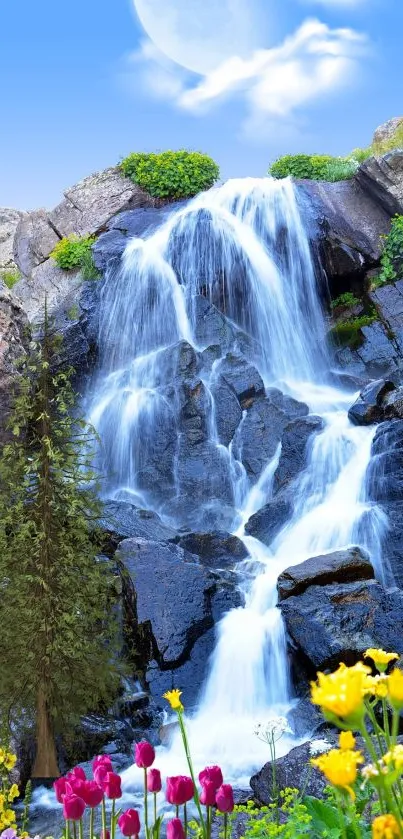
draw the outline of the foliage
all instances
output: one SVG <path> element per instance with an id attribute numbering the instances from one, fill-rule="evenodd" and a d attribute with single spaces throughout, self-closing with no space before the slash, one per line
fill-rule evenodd
<path id="1" fill-rule="evenodd" d="M 301 801 L 298 790 L 287 788 L 280 793 L 280 801 L 278 809 L 276 804 L 272 804 L 259 808 L 251 801 L 245 806 L 236 806 L 230 822 L 242 814 L 246 814 L 247 818 L 242 839 L 265 839 L 271 837 L 282 837 L 286 839 L 300 839 L 300 837 L 312 837 L 312 818 L 305 803 Z"/>
<path id="2" fill-rule="evenodd" d="M 327 155 L 314 155 L 298 154 L 296 155 L 288 155 L 281 157 L 270 166 L 269 173 L 276 178 L 283 178 L 288 176 L 292 176 L 296 178 L 317 180 L 332 181 L 343 180 L 353 177 L 357 169 L 357 161 L 344 158 L 337 158 Z"/>
<path id="3" fill-rule="evenodd" d="M 336 298 L 331 301 L 331 309 L 333 310 L 339 307 L 351 307 L 356 305 L 360 302 L 358 298 L 351 292 L 345 292 Z"/>
<path id="4" fill-rule="evenodd" d="M 18 269 L 14 269 L 10 268 L 11 269 L 5 269 L 0 272 L 0 278 L 10 291 L 21 278 L 21 275 Z"/>
<path id="5" fill-rule="evenodd" d="M 363 338 L 361 331 L 363 327 L 368 326 L 373 323 L 376 318 L 374 314 L 361 316 L 337 323 L 330 331 L 330 335 L 342 346 L 347 346 L 353 349 L 355 349 L 362 344 Z"/>
<path id="6" fill-rule="evenodd" d="M 132 153 L 120 163 L 120 171 L 153 197 L 162 199 L 187 198 L 212 187 L 219 177 L 219 168 L 212 158 L 202 153 L 180 150 L 178 151 L 166 151 L 158 154 L 152 153 Z"/>
<path id="7" fill-rule="evenodd" d="M 11 774 L 16 762 L 16 755 L 6 747 L 0 747 L 0 831 L 10 828 L 16 829 L 16 814 L 13 808 L 13 803 L 19 796 L 19 790 L 16 784 L 12 782 Z"/>
<path id="8" fill-rule="evenodd" d="M 397 128 L 391 137 L 379 143 L 374 143 L 371 148 L 371 153 L 377 155 L 383 155 L 393 150 L 398 148 L 403 149 L 403 121 Z"/>
<path id="9" fill-rule="evenodd" d="M 385 237 L 383 252 L 381 258 L 381 271 L 379 277 L 379 284 L 392 282 L 403 277 L 403 215 L 396 215 L 392 220 L 391 229 L 389 235 Z"/>
<path id="10" fill-rule="evenodd" d="M 368 159 L 373 153 L 372 146 L 365 148 L 357 148 L 353 150 L 349 156 L 349 159 L 356 161 L 360 165 Z"/>
<path id="11" fill-rule="evenodd" d="M 108 701 L 115 684 L 114 670 L 111 664 L 113 629 L 111 613 L 111 575 L 107 561 L 94 560 L 100 550 L 101 538 L 89 524 L 100 517 L 100 507 L 95 493 L 94 476 L 90 470 L 92 432 L 82 419 L 73 418 L 75 396 L 70 381 L 72 370 L 54 371 L 61 340 L 51 332 L 46 313 L 43 334 L 31 347 L 29 357 L 22 363 L 9 428 L 11 439 L 4 447 L 0 459 L 0 576 L 2 591 L 0 602 L 2 677 L 0 683 L 0 714 L 12 724 L 21 721 L 21 715 L 34 714 L 37 725 L 37 762 L 43 758 L 42 750 L 48 749 L 49 760 L 58 775 L 53 734 L 67 727 L 83 713 Z"/>
<path id="12" fill-rule="evenodd" d="M 50 255 L 61 269 L 68 270 L 79 268 L 84 280 L 92 280 L 99 278 L 99 273 L 93 261 L 92 250 L 92 246 L 95 241 L 95 237 L 91 236 L 83 237 L 78 237 L 73 235 L 62 239 L 55 246 Z"/>

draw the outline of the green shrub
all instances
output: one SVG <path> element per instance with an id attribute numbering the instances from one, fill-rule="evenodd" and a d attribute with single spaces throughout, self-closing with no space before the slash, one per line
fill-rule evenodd
<path id="1" fill-rule="evenodd" d="M 355 306 L 360 302 L 358 298 L 354 296 L 353 292 L 345 292 L 336 298 L 331 301 L 331 310 L 342 306 L 345 307 Z"/>
<path id="2" fill-rule="evenodd" d="M 376 317 L 373 313 L 372 315 L 365 315 L 337 323 L 330 331 L 330 335 L 334 338 L 336 342 L 342 346 L 347 346 L 353 349 L 359 348 L 363 341 L 363 337 L 361 330 L 363 327 L 368 326 L 373 323 Z"/>
<path id="3" fill-rule="evenodd" d="M 370 157 L 374 153 L 371 146 L 364 149 L 360 148 L 354 149 L 349 156 L 349 159 L 355 160 L 358 164 L 362 163 Z"/>
<path id="4" fill-rule="evenodd" d="M 14 269 L 10 268 L 11 269 L 5 269 L 0 272 L 0 278 L 10 291 L 21 278 L 21 275 L 18 269 Z"/>
<path id="5" fill-rule="evenodd" d="M 200 192 L 212 187 L 219 177 L 219 167 L 210 157 L 202 153 L 180 150 L 178 151 L 166 151 L 158 154 L 152 153 L 132 153 L 120 163 L 120 171 L 153 197 L 162 199 L 171 198 L 189 198 Z"/>
<path id="6" fill-rule="evenodd" d="M 379 277 L 379 284 L 391 282 L 403 277 L 403 215 L 396 215 L 392 220 L 391 229 L 389 234 L 384 241 L 384 247 L 381 259 L 381 271 Z"/>
<path id="7" fill-rule="evenodd" d="M 92 252 L 92 246 L 96 238 L 92 236 L 79 238 L 73 235 L 69 237 L 61 239 L 54 248 L 50 255 L 61 269 L 66 270 L 80 269 L 84 280 L 98 279 L 99 273 L 94 264 Z"/>
<path id="8" fill-rule="evenodd" d="M 403 149 L 403 121 L 397 128 L 393 135 L 389 138 L 379 143 L 374 143 L 371 148 L 372 154 L 378 155 L 382 155 L 397 148 Z"/>
<path id="9" fill-rule="evenodd" d="M 344 180 L 353 177 L 357 169 L 357 163 L 353 160 L 345 158 L 337 158 L 327 155 L 312 155 L 298 154 L 296 155 L 287 155 L 280 158 L 272 164 L 269 170 L 269 174 L 276 178 L 283 178 L 290 176 L 297 178 L 328 181 L 333 181 Z"/>

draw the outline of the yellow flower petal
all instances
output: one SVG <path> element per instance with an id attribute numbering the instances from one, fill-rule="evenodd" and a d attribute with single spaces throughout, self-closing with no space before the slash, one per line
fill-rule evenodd
<path id="1" fill-rule="evenodd" d="M 172 710 L 179 712 L 184 710 L 183 706 L 180 699 L 182 692 L 178 689 L 174 689 L 166 692 L 163 696 L 170 704 Z"/>
<path id="2" fill-rule="evenodd" d="M 392 706 L 398 709 L 403 708 L 403 672 L 397 668 L 388 676 L 388 697 Z"/>
<path id="3" fill-rule="evenodd" d="M 325 776 L 328 781 L 335 786 L 346 789 L 354 796 L 351 786 L 355 781 L 357 777 L 357 765 L 363 762 L 363 756 L 359 751 L 333 749 L 327 753 L 319 756 L 318 758 L 311 760 L 312 765 L 316 766 Z"/>
<path id="4" fill-rule="evenodd" d="M 371 658 L 379 672 L 385 672 L 389 663 L 392 661 L 397 660 L 400 656 L 396 653 L 388 653 L 381 649 L 368 648 L 363 656 L 366 658 Z"/>
<path id="5" fill-rule="evenodd" d="M 373 821 L 372 828 L 372 835 L 373 839 L 395 839 L 401 835 L 398 823 L 395 817 L 389 814 L 379 816 Z"/>
<path id="6" fill-rule="evenodd" d="M 360 662 L 352 667 L 347 667 L 342 663 L 335 672 L 328 675 L 318 672 L 318 682 L 311 684 L 311 697 L 313 704 L 320 705 L 325 715 L 331 715 L 353 725 L 361 721 L 365 711 L 364 703 L 365 687 L 365 680 L 371 672 L 370 668 Z"/>
<path id="7" fill-rule="evenodd" d="M 339 746 L 342 751 L 351 750 L 355 748 L 356 741 L 352 732 L 350 731 L 342 731 L 339 736 Z"/>

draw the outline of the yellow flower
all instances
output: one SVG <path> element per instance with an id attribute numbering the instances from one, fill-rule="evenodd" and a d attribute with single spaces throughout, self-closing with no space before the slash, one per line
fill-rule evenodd
<path id="1" fill-rule="evenodd" d="M 401 836 L 401 832 L 396 818 L 390 814 L 378 816 L 373 822 L 372 827 L 372 835 L 373 839 L 395 839 Z"/>
<path id="2" fill-rule="evenodd" d="M 364 690 L 366 694 L 370 694 L 378 698 L 385 698 L 388 693 L 388 681 L 389 677 L 385 675 L 378 675 L 376 676 L 367 676 L 365 680 L 364 686 Z"/>
<path id="3" fill-rule="evenodd" d="M 4 749 L 2 748 L 0 748 L 0 764 L 3 764 L 6 756 L 6 753 Z"/>
<path id="4" fill-rule="evenodd" d="M 166 692 L 163 696 L 170 703 L 172 710 L 179 712 L 184 710 L 183 706 L 180 700 L 181 693 L 183 692 L 177 689 L 175 689 Z"/>
<path id="5" fill-rule="evenodd" d="M 395 746 L 383 756 L 383 762 L 387 765 L 393 763 L 395 768 L 399 770 L 403 768 L 403 745 L 399 744 Z"/>
<path id="6" fill-rule="evenodd" d="M 363 656 L 366 658 L 371 658 L 379 672 L 385 672 L 389 663 L 399 658 L 398 654 L 394 653 L 388 653 L 381 649 L 368 648 Z"/>
<path id="7" fill-rule="evenodd" d="M 311 683 L 311 697 L 313 704 L 320 705 L 326 718 L 336 723 L 341 719 L 359 727 L 365 712 L 364 702 L 365 680 L 371 669 L 360 662 L 352 667 L 347 667 L 342 663 L 334 673 L 328 675 L 318 672 L 318 683 Z"/>
<path id="8" fill-rule="evenodd" d="M 5 799 L 5 795 L 1 793 L 0 794 L 0 814 L 4 809 Z"/>
<path id="9" fill-rule="evenodd" d="M 16 798 L 18 798 L 19 794 L 19 790 L 18 786 L 14 783 L 11 787 L 8 794 L 8 801 L 11 802 Z"/>
<path id="10" fill-rule="evenodd" d="M 339 736 L 339 746 L 341 751 L 351 750 L 355 748 L 356 741 L 351 731 L 342 731 Z"/>
<path id="11" fill-rule="evenodd" d="M 15 812 L 11 809 L 9 809 L 4 811 L 3 816 L 3 821 L 6 826 L 13 826 L 11 825 L 15 823 Z"/>
<path id="12" fill-rule="evenodd" d="M 363 762 L 363 758 L 361 753 L 356 751 L 334 749 L 311 760 L 312 764 L 320 769 L 330 783 L 337 787 L 347 789 L 351 796 L 354 797 L 354 793 L 350 786 L 355 782 L 357 775 L 357 765 Z"/>
<path id="13" fill-rule="evenodd" d="M 7 753 L 4 760 L 4 765 L 7 770 L 10 771 L 13 769 L 16 763 L 17 759 L 16 755 L 11 753 Z"/>
<path id="14" fill-rule="evenodd" d="M 392 706 L 398 709 L 403 708 L 403 672 L 397 668 L 388 676 L 388 697 Z"/>

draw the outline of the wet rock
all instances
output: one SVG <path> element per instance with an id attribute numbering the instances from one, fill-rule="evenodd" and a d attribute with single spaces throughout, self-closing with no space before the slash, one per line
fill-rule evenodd
<path id="1" fill-rule="evenodd" d="M 295 420 L 287 425 L 283 433 L 281 440 L 281 453 L 278 466 L 274 475 L 273 486 L 276 493 L 288 486 L 299 474 L 307 465 L 309 446 L 314 435 L 322 430 L 324 426 L 324 422 L 320 417 L 312 416 L 307 416 Z"/>
<path id="2" fill-rule="evenodd" d="M 258 479 L 266 465 L 273 457 L 282 438 L 283 432 L 290 419 L 288 412 L 289 406 L 286 401 L 279 405 L 278 391 L 270 392 L 267 397 L 256 399 L 248 410 L 246 415 L 238 429 L 234 439 L 234 450 L 238 459 L 242 461 L 249 476 L 254 480 Z M 308 414 L 308 406 L 291 399 L 293 415 L 298 411 L 300 416 Z"/>
<path id="3" fill-rule="evenodd" d="M 373 579 L 375 573 L 368 554 L 362 549 L 357 546 L 310 558 L 298 565 L 289 568 L 282 572 L 278 579 L 277 586 L 279 594 L 279 600 L 282 601 L 292 596 L 301 595 L 310 585 L 324 586 L 339 582 L 344 583 Z"/>
<path id="4" fill-rule="evenodd" d="M 99 526 L 105 531 L 111 535 L 115 542 L 119 542 L 124 539 L 139 537 L 155 541 L 173 541 L 178 537 L 175 530 L 162 522 L 159 516 L 154 511 L 139 509 L 127 502 L 119 501 L 111 501 L 104 504 L 103 517 L 99 522 Z"/>
<path id="5" fill-rule="evenodd" d="M 199 557 L 201 562 L 207 567 L 211 569 L 232 568 L 239 562 L 246 558 L 248 554 L 247 550 L 243 542 L 237 537 L 231 534 L 217 531 L 210 533 L 190 533 L 180 537 L 179 544 L 182 548 Z"/>
<path id="6" fill-rule="evenodd" d="M 358 183 L 380 208 L 382 208 L 391 216 L 397 213 L 402 213 L 403 207 L 403 150 L 397 149 L 379 157 L 370 157 L 359 168 L 356 177 Z"/>
<path id="7" fill-rule="evenodd" d="M 251 516 L 245 527 L 246 534 L 253 536 L 261 541 L 268 546 L 272 543 L 291 516 L 293 511 L 293 503 L 291 495 L 287 492 L 279 494 L 265 505 L 261 509 Z"/>
<path id="8" fill-rule="evenodd" d="M 395 384 L 389 380 L 380 379 L 372 382 L 363 389 L 355 403 L 349 410 L 348 415 L 351 421 L 358 425 L 368 425 L 381 421 L 384 417 L 384 402 L 385 398 L 391 391 L 395 390 Z"/>
<path id="9" fill-rule="evenodd" d="M 277 789 L 294 788 L 301 790 L 307 795 L 311 795 L 319 798 L 323 797 L 324 789 L 327 783 L 322 773 L 312 770 L 310 763 L 311 754 L 308 742 L 294 748 L 285 756 L 276 761 L 276 775 Z M 259 772 L 252 776 L 250 783 L 256 800 L 263 805 L 267 805 L 272 802 L 273 792 L 273 774 L 272 765 L 269 761 Z"/>
<path id="10" fill-rule="evenodd" d="M 399 419 L 403 419 L 403 387 L 401 387 L 387 394 L 384 401 L 384 413 L 385 419 L 390 419 L 394 418 Z"/>
<path id="11" fill-rule="evenodd" d="M 233 353 L 228 353 L 219 365 L 219 369 L 220 375 L 235 394 L 241 406 L 242 406 L 259 396 L 264 395 L 264 383 L 257 369 L 246 360 L 244 356 Z"/>
<path id="12" fill-rule="evenodd" d="M 137 596 L 137 615 L 139 623 L 149 623 L 156 648 L 156 656 L 161 666 L 167 667 L 171 664 L 179 664 L 187 658 L 189 652 L 197 639 L 209 629 L 213 624 L 209 599 L 215 591 L 216 581 L 208 571 L 198 562 L 197 558 L 177 545 L 164 544 L 139 538 L 124 540 L 120 545 L 117 557 L 127 570 L 133 582 Z"/>
<path id="13" fill-rule="evenodd" d="M 315 668 L 322 670 L 336 666 L 343 661 L 350 664 L 359 659 L 368 647 L 392 649 L 401 654 L 403 650 L 403 638 L 401 630 L 401 617 L 403 605 L 403 592 L 396 590 L 385 591 L 379 583 L 370 580 L 344 584 L 334 584 L 326 586 L 312 585 L 299 596 L 290 597 L 281 603 L 281 609 L 288 632 L 294 642 Z"/>
<path id="14" fill-rule="evenodd" d="M 0 271 L 5 270 L 14 270 L 16 266 L 13 247 L 15 232 L 21 220 L 26 217 L 26 213 L 10 208 L 0 207 Z"/>
<path id="15" fill-rule="evenodd" d="M 377 510 L 378 525 L 381 539 L 380 551 L 385 574 L 391 585 L 394 583 L 403 588 L 403 565 L 402 560 L 403 524 L 403 420 L 393 420 L 379 425 L 372 445 L 372 455 L 367 474 L 367 492 L 369 500 L 378 505 Z"/>
<path id="16" fill-rule="evenodd" d="M 214 412 L 214 416 L 217 432 L 219 442 L 225 446 L 229 445 L 242 419 L 242 410 L 236 395 L 222 376 L 219 376 L 211 386 L 211 392 L 215 403 Z"/>
<path id="17" fill-rule="evenodd" d="M 203 296 L 199 295 L 194 298 L 193 308 L 194 306 L 195 338 L 197 345 L 207 347 L 211 345 L 219 345 L 223 353 L 233 345 L 236 335 L 236 329 L 218 309 Z"/>

